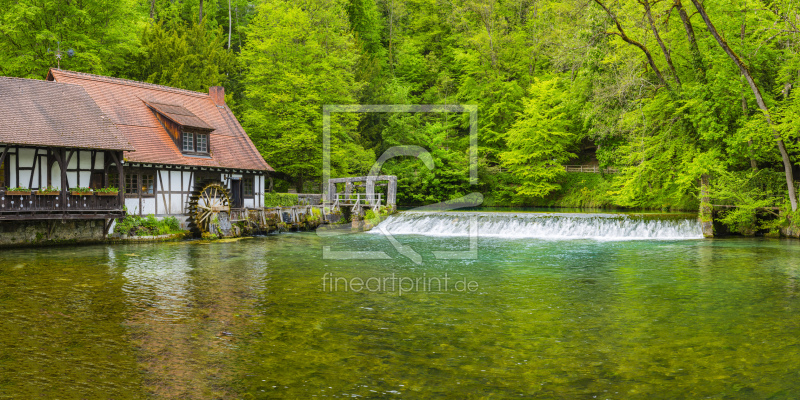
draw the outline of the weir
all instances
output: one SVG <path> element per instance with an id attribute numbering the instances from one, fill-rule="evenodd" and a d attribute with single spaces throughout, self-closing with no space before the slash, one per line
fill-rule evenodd
<path id="1" fill-rule="evenodd" d="M 703 239 L 701 223 L 695 218 L 667 215 L 662 218 L 643 215 L 604 214 L 472 212 L 416 212 L 410 211 L 392 215 L 378 225 L 379 229 L 374 229 L 370 232 L 379 233 L 382 228 L 392 234 L 405 234 L 448 237 L 469 236 L 472 223 L 476 224 L 478 237 L 515 238 L 533 238 L 557 240 L 583 239 L 604 240 L 670 240 Z"/>

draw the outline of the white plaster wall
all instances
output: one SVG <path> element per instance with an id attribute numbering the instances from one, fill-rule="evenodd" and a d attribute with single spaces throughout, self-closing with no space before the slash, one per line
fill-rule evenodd
<path id="1" fill-rule="evenodd" d="M 138 215 L 139 213 L 139 202 L 138 198 L 125 198 L 125 206 L 127 209 L 128 214 L 133 214 Z"/>
<path id="2" fill-rule="evenodd" d="M 74 154 L 69 161 L 67 169 L 75 169 L 77 166 L 77 154 Z M 67 154 L 67 157 L 69 157 L 69 154 Z"/>
<path id="3" fill-rule="evenodd" d="M 18 151 L 18 155 L 20 159 L 20 167 L 30 167 L 33 162 L 33 158 L 35 153 L 35 149 L 20 148 Z"/>
<path id="4" fill-rule="evenodd" d="M 71 171 L 67 171 L 67 189 L 73 188 L 77 186 L 77 172 Z M 73 159 L 74 161 L 74 156 Z"/>
<path id="5" fill-rule="evenodd" d="M 104 166 L 105 156 L 106 156 L 105 152 L 99 152 L 96 156 L 95 162 L 94 169 L 101 170 L 105 167 Z"/>
<path id="6" fill-rule="evenodd" d="M 171 182 L 171 190 L 174 191 L 180 191 L 182 190 L 181 185 L 181 177 L 180 179 L 182 172 L 180 171 L 169 171 L 169 175 Z"/>
<path id="7" fill-rule="evenodd" d="M 30 182 L 31 171 L 20 171 L 19 183 L 16 179 L 16 167 L 17 157 L 19 158 L 19 167 L 31 167 L 34 162 L 33 162 L 35 151 L 34 149 L 28 149 L 20 148 L 17 155 L 9 155 L 10 176 L 11 186 L 15 187 L 19 186 L 28 188 L 31 187 L 38 187 L 38 179 L 29 186 Z"/>
<path id="8" fill-rule="evenodd" d="M 154 197 L 145 197 L 147 198 L 142 198 L 142 215 L 155 214 L 156 214 L 156 212 L 155 205 L 156 205 Z"/>
<path id="9" fill-rule="evenodd" d="M 80 180 L 73 186 L 88 187 L 91 181 L 91 172 L 89 171 L 82 171 L 78 174 L 80 175 Z"/>
<path id="10" fill-rule="evenodd" d="M 39 165 L 37 165 L 37 169 L 35 172 L 36 176 L 34 180 L 35 187 L 40 188 L 47 186 L 47 158 L 42 156 L 39 160 Z M 60 176 L 56 176 L 56 180 L 60 182 Z M 59 185 L 53 185 L 56 186 L 61 186 Z"/>
<path id="11" fill-rule="evenodd" d="M 265 192 L 266 188 L 266 180 L 265 176 L 261 175 L 256 177 L 256 207 L 263 207 L 263 196 Z"/>
<path id="12" fill-rule="evenodd" d="M 80 151 L 80 169 L 91 169 L 91 152 L 89 151 Z"/>
<path id="13" fill-rule="evenodd" d="M 187 171 L 182 171 L 183 176 L 183 191 L 191 192 L 193 190 L 194 186 L 194 174 L 191 173 L 193 172 Z"/>
<path id="14" fill-rule="evenodd" d="M 186 204 L 188 201 L 188 195 L 181 193 L 166 193 L 170 191 L 181 192 L 189 192 L 194 188 L 193 175 L 190 171 L 180 171 L 164 169 L 157 171 L 156 182 L 158 191 L 156 196 L 157 200 L 154 198 L 142 199 L 148 200 L 146 208 L 143 202 L 143 212 L 147 213 L 149 210 L 158 215 L 181 215 L 187 213 Z"/>
<path id="15" fill-rule="evenodd" d="M 17 182 L 19 183 L 14 186 L 29 187 L 30 171 L 28 170 L 23 170 L 19 171 L 19 176 L 20 182 Z"/>
<path id="16" fill-rule="evenodd" d="M 189 193 L 193 190 L 194 186 L 194 176 L 191 172 L 187 171 L 182 171 L 183 177 L 183 187 L 181 191 Z M 188 213 L 187 204 L 188 200 L 188 195 L 181 195 L 181 207 L 182 213 Z"/>
<path id="17" fill-rule="evenodd" d="M 52 186 L 53 186 L 60 189 L 61 187 L 61 172 L 59 164 L 56 162 L 52 164 L 51 171 L 51 180 Z"/>
<path id="18" fill-rule="evenodd" d="M 171 214 L 184 214 L 184 196 L 181 194 L 174 193 L 166 200 L 170 202 Z M 172 191 L 183 191 L 181 184 L 181 179 L 182 171 L 168 171 L 169 180 L 164 183 L 170 187 Z"/>

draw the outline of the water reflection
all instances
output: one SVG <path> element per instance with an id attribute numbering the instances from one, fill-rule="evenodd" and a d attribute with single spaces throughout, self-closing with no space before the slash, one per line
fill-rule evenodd
<path id="1" fill-rule="evenodd" d="M 0 398 L 17 399 L 44 398 L 48 399 L 107 398 L 140 398 L 144 397 L 135 348 L 130 345 L 128 333 L 123 324 L 129 311 L 121 290 L 125 280 L 108 269 L 110 258 L 103 247 L 83 247 L 74 249 L 5 250 L 0 253 Z"/>
<path id="2" fill-rule="evenodd" d="M 232 381 L 237 369 L 232 359 L 239 339 L 251 333 L 251 321 L 255 313 L 253 305 L 264 285 L 266 269 L 262 250 L 258 247 L 243 247 L 234 243 L 211 243 L 178 244 L 154 247 L 143 251 L 132 248 L 121 249 L 133 253 L 116 254 L 118 262 L 124 265 L 126 281 L 123 290 L 133 311 L 126 323 L 139 354 L 139 360 L 145 372 L 144 384 L 147 391 L 157 398 L 235 398 Z"/>
<path id="3" fill-rule="evenodd" d="M 800 299 L 797 295 L 800 247 L 796 241 L 762 240 L 646 241 L 615 242 L 480 238 L 478 260 L 435 260 L 432 251 L 455 246 L 452 239 L 410 235 L 396 238 L 424 256 L 422 266 L 402 257 L 382 237 L 365 233 L 324 239 L 312 234 L 290 234 L 274 237 L 208 244 L 197 242 L 2 251 L 0 264 L 0 398 L 118 398 L 205 399 L 346 397 L 397 398 L 623 398 L 800 398 Z M 467 293 L 323 292 L 320 279 L 326 271 L 343 277 L 436 276 L 466 277 L 481 284 L 479 290 Z M 386 251 L 391 261 L 324 260 L 321 251 L 323 244 L 339 249 Z"/>
<path id="4" fill-rule="evenodd" d="M 136 253 L 136 249 L 129 249 L 133 253 L 123 254 L 117 257 L 116 252 L 122 249 L 109 249 L 112 259 L 124 267 L 123 275 L 127 281 L 122 289 L 129 303 L 136 309 L 142 312 L 139 318 L 153 321 L 168 322 L 176 322 L 189 315 L 190 308 L 192 304 L 192 294 L 189 286 L 190 282 L 189 276 L 192 269 L 188 255 L 189 246 L 167 246 L 154 251 Z"/>

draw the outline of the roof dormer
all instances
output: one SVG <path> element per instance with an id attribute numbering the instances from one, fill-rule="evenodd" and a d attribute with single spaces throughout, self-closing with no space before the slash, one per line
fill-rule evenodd
<path id="1" fill-rule="evenodd" d="M 210 155 L 210 133 L 215 129 L 186 108 L 180 105 L 159 103 L 154 101 L 145 101 L 145 103 L 154 113 L 156 117 L 168 132 L 176 145 L 181 152 L 187 155 L 193 155 L 206 156 Z"/>

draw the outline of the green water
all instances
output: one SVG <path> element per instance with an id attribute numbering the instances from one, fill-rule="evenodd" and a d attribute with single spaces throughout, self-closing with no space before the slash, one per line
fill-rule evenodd
<path id="1" fill-rule="evenodd" d="M 359 234 L 328 238 L 305 233 L 214 243 L 173 243 L 8 250 L 0 251 L 0 399 L 213 399 L 404 398 L 679 399 L 797 399 L 800 393 L 800 245 L 795 241 L 757 239 L 601 242 L 481 239 L 476 260 L 432 260 L 431 250 L 465 249 L 467 240 L 409 236 L 396 238 L 422 254 L 424 261 L 420 266 L 399 255 L 380 235 Z M 474 290 L 400 292 L 391 290 L 331 291 L 323 283 L 324 273 L 340 278 L 439 277 L 475 282 Z M 323 260 L 322 246 L 337 250 L 383 250 L 394 258 L 387 260 Z"/>

